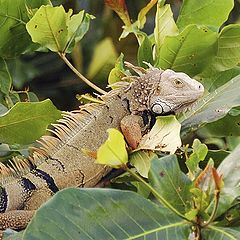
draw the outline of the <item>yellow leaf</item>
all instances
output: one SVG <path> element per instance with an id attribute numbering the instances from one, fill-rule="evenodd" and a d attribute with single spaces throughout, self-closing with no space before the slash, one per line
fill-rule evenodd
<path id="1" fill-rule="evenodd" d="M 115 129 L 112 128 L 107 130 L 108 134 L 109 134 L 108 138 L 104 144 L 98 149 L 97 154 L 97 158 L 96 163 L 103 164 L 107 165 L 108 166 L 116 168 L 120 168 L 121 166 L 126 164 L 128 161 L 128 155 L 127 153 L 125 141 L 123 136 L 119 130 Z"/>

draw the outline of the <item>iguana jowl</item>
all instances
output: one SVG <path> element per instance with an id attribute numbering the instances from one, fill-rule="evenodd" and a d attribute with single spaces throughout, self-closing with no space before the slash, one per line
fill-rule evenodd
<path id="1" fill-rule="evenodd" d="M 100 179 L 110 170 L 107 167 L 94 163 L 94 159 L 87 155 L 81 150 L 84 148 L 95 152 L 99 147 L 107 138 L 106 130 L 109 128 L 117 128 L 127 132 L 126 137 L 132 147 L 136 147 L 138 140 L 141 135 L 149 126 L 149 116 L 153 114 L 157 115 L 161 115 L 179 111 L 195 101 L 203 95 L 204 89 L 202 84 L 183 73 L 177 73 L 171 70 L 167 70 L 163 71 L 152 67 L 146 70 L 128 64 L 129 67 L 134 69 L 140 75 L 129 77 L 133 82 L 123 84 L 121 88 L 114 90 L 102 97 L 104 104 L 89 104 L 85 105 L 78 110 L 69 113 L 65 113 L 63 118 L 54 125 L 53 136 L 45 136 L 41 138 L 39 147 L 34 149 L 32 156 L 26 159 L 15 159 L 7 165 L 0 163 L 1 179 L 1 185 L 2 189 L 0 197 L 0 229 L 10 228 L 19 229 L 24 228 L 37 208 L 59 190 L 65 188 L 73 186 L 78 187 L 88 187 L 95 186 Z"/>

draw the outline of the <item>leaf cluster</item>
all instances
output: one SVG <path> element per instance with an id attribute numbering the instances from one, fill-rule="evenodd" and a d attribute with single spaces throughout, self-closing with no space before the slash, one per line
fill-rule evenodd
<path id="1" fill-rule="evenodd" d="M 153 128 L 142 140 L 137 149 L 132 151 L 128 148 L 121 133 L 114 129 L 108 129 L 109 137 L 97 152 L 97 162 L 116 168 L 122 168 L 127 172 L 112 181 L 112 186 L 128 190 L 100 189 L 66 189 L 58 193 L 39 209 L 27 229 L 22 232 L 8 236 L 12 239 L 56 239 L 180 239 L 240 239 L 239 196 L 239 146 L 232 152 L 214 151 L 197 139 L 191 142 L 188 136 L 201 127 L 202 139 L 211 140 L 206 133 L 211 135 L 219 128 L 219 124 L 228 123 L 239 116 L 240 100 L 239 96 L 240 28 L 239 24 L 224 25 L 234 5 L 234 0 L 184 0 L 178 18 L 174 20 L 171 6 L 163 0 L 151 0 L 139 13 L 136 21 L 132 21 L 124 0 L 106 0 L 106 4 L 116 12 L 123 22 L 123 32 L 119 38 L 125 38 L 130 34 L 135 34 L 139 45 L 137 56 L 138 65 L 145 68 L 151 65 L 159 68 L 185 72 L 203 83 L 206 90 L 206 95 L 188 110 L 176 116 L 163 116 L 158 118 Z M 75 15 L 71 10 L 67 12 L 62 6 L 53 7 L 50 1 L 20 0 L 14 6 L 10 0 L 0 1 L 0 142 L 5 143 L 0 146 L 0 158 L 4 160 L 14 154 L 23 153 L 22 149 L 44 134 L 47 125 L 60 118 L 60 113 L 49 100 L 39 102 L 36 96 L 28 91 L 16 92 L 12 89 L 12 79 L 9 72 L 8 59 L 32 51 L 52 51 L 59 55 L 77 76 L 100 92 L 105 93 L 89 81 L 68 61 L 66 54 L 71 53 L 75 44 L 81 40 L 88 30 L 93 16 L 81 11 Z M 124 64 L 124 55 L 121 54 L 109 75 L 108 82 L 114 88 L 123 77 L 127 78 L 131 74 Z M 153 33 L 149 35 L 143 31 L 148 12 L 156 7 L 155 26 Z M 222 128 L 215 135 L 228 136 L 229 131 L 238 132 L 237 124 L 228 129 Z M 99 65 L 96 57 L 93 65 Z M 101 55 L 98 48 L 96 56 Z M 108 47 L 107 41 L 102 44 Z"/>

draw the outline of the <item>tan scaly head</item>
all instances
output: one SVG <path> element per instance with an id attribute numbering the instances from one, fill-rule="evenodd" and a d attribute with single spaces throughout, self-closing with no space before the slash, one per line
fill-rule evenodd
<path id="1" fill-rule="evenodd" d="M 141 76 L 137 77 L 136 76 L 132 77 L 133 81 L 128 92 L 125 96 L 126 96 L 129 102 L 129 107 L 131 112 L 141 112 L 146 110 L 158 115 L 164 115 L 169 113 L 182 111 L 182 110 L 190 105 L 202 96 L 204 92 L 204 88 L 202 84 L 194 79 L 190 77 L 186 74 L 181 72 L 176 72 L 172 70 L 168 69 L 164 71 L 156 68 L 151 67 L 147 70 L 142 69 L 138 67 L 137 68 L 132 65 L 127 63 L 127 66 L 137 72 Z"/>

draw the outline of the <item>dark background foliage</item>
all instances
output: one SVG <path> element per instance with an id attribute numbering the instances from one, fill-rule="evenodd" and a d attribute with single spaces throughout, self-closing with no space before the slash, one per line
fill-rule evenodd
<path id="1" fill-rule="evenodd" d="M 128 37 L 119 41 L 119 37 L 122 31 L 122 22 L 110 8 L 106 7 L 103 0 L 55 0 L 53 4 L 63 4 L 66 9 L 72 9 L 77 13 L 80 9 L 84 9 L 89 13 L 97 17 L 91 23 L 89 31 L 83 39 L 75 48 L 70 57 L 72 61 L 79 71 L 95 82 L 98 86 L 105 87 L 107 83 L 107 77 L 117 57 L 123 52 L 126 60 L 136 64 L 137 49 L 138 45 L 134 36 L 130 34 Z M 76 109 L 79 103 L 75 95 L 93 91 L 79 80 L 55 53 L 38 53 L 33 53 L 19 57 L 17 61 L 12 61 L 10 69 L 13 77 L 15 90 L 21 90 L 28 87 L 32 92 L 36 93 L 40 100 L 50 98 L 59 109 L 64 110 L 69 110 Z M 131 18 L 135 20 L 140 9 L 149 2 L 146 0 L 126 0 Z M 235 7 L 230 16 L 228 23 L 239 21 L 240 1 L 235 1 Z M 154 24 L 154 10 L 152 10 L 149 15 L 144 31 L 148 33 L 153 32 Z M 177 16 L 181 5 L 181 0 L 172 0 L 166 2 L 170 2 L 175 16 Z M 94 54 L 100 43 L 100 48 L 94 62 L 93 58 Z M 107 39 L 107 43 L 101 47 L 101 42 Z M 96 67 L 96 60 L 100 67 Z M 102 57 L 105 53 L 106 57 Z"/>

